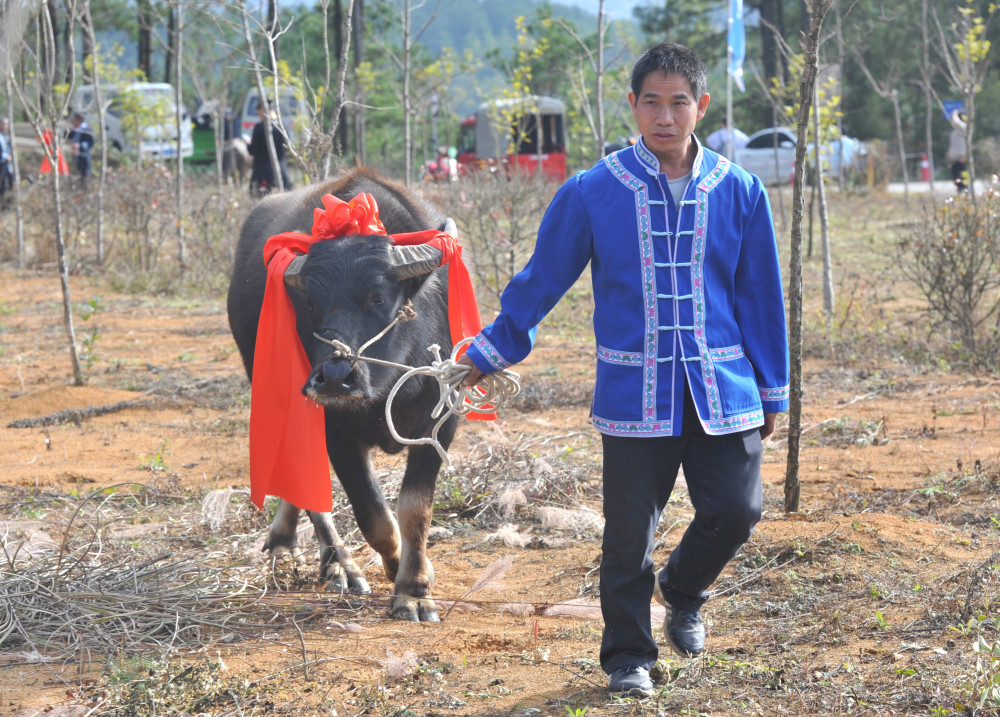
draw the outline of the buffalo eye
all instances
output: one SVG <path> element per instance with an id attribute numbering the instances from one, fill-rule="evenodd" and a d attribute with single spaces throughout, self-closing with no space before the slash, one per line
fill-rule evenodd
<path id="1" fill-rule="evenodd" d="M 372 293 L 369 300 L 371 305 L 376 306 L 381 305 L 385 303 L 386 299 L 383 293 L 377 291 Z"/>

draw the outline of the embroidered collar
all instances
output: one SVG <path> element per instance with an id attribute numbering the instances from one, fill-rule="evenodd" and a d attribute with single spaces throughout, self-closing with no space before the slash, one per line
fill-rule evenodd
<path id="1" fill-rule="evenodd" d="M 645 145 L 641 135 L 633 147 L 635 155 L 640 162 L 646 167 L 648 172 L 654 176 L 659 174 L 659 161 L 656 157 Z M 691 176 L 696 180 L 700 177 L 702 165 L 705 160 L 705 157 L 701 143 L 695 135 L 691 136 L 696 145 L 697 151 L 692 167 Z"/>

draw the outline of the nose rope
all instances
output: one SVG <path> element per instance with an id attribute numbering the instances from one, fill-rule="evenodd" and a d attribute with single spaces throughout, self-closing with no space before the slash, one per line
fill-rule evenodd
<path id="1" fill-rule="evenodd" d="M 387 398 L 385 412 L 387 425 L 393 438 L 404 445 L 430 444 L 434 447 L 445 463 L 451 465 L 452 461 L 438 439 L 438 431 L 451 415 L 463 416 L 469 413 L 492 413 L 520 391 L 520 375 L 516 372 L 508 369 L 484 375 L 474 386 L 464 386 L 462 382 L 471 368 L 457 362 L 459 351 L 474 339 L 467 338 L 455 345 L 448 359 L 441 359 L 441 347 L 435 343 L 427 348 L 435 356 L 430 365 L 416 367 L 361 355 L 363 351 L 381 338 L 397 323 L 417 318 L 417 314 L 409 303 L 400 309 L 395 319 L 382 331 L 364 344 L 354 353 L 349 346 L 337 340 L 327 339 L 314 332 L 313 337 L 335 349 L 335 356 L 351 359 L 353 368 L 360 361 L 396 368 L 405 372 L 396 382 Z M 426 375 L 438 381 L 440 396 L 430 416 L 437 420 L 429 437 L 413 439 L 403 437 L 398 434 L 391 417 L 392 402 L 404 383 L 415 375 Z"/>

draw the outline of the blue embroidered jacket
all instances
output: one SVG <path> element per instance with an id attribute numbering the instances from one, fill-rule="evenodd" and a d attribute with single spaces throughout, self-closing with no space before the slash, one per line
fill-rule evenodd
<path id="1" fill-rule="evenodd" d="M 492 372 L 523 361 L 533 346 L 537 325 L 590 264 L 595 302 L 594 323 L 597 365 L 591 419 L 600 432 L 619 435 L 666 436 L 681 434 L 685 380 L 690 387 L 701 423 L 708 434 L 727 434 L 763 425 L 763 412 L 780 412 L 788 409 L 789 383 L 788 348 L 780 266 L 768 197 L 759 179 L 701 144 L 680 207 L 676 206 L 658 162 L 641 141 L 608 156 L 591 169 L 577 174 L 559 189 L 541 223 L 533 256 L 502 293 L 500 315 L 476 337 L 467 354 L 481 371 Z"/>

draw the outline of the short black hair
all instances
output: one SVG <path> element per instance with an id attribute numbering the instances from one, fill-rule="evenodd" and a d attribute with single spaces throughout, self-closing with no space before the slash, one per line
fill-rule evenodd
<path id="1" fill-rule="evenodd" d="M 707 70 L 704 64 L 693 50 L 677 43 L 664 42 L 652 47 L 645 51 L 633 66 L 631 81 L 632 92 L 638 97 L 645 79 L 651 72 L 660 71 L 666 74 L 676 74 L 688 79 L 696 100 L 708 92 Z"/>
<path id="2" fill-rule="evenodd" d="M 85 119 L 82 113 L 77 111 L 73 111 L 70 117 L 71 120 L 83 122 Z"/>

